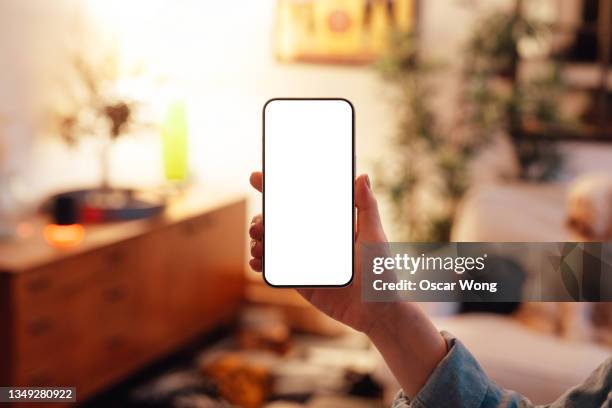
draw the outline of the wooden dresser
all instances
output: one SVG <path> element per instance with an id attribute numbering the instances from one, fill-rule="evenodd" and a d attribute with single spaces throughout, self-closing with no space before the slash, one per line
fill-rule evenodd
<path id="1" fill-rule="evenodd" d="M 41 386 L 76 386 L 79 401 L 120 380 L 148 362 L 173 350 L 209 329 L 236 316 L 243 298 L 246 260 L 246 202 L 241 196 L 205 199 L 190 196 L 171 204 L 164 215 L 155 219 L 86 227 L 85 239 L 77 247 L 62 250 L 52 248 L 42 238 L 42 220 L 33 220 L 29 239 L 0 243 L 0 385 Z"/>

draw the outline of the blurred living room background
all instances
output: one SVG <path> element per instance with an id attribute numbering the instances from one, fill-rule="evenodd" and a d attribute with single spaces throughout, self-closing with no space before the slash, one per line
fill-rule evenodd
<path id="1" fill-rule="evenodd" d="M 399 388 L 366 337 L 345 329 L 311 308 L 293 291 L 268 288 L 248 267 L 248 223 L 261 207 L 261 197 L 248 185 L 249 172 L 261 168 L 261 109 L 273 97 L 344 97 L 353 103 L 356 113 L 357 171 L 370 173 L 390 240 L 425 242 L 467 241 L 524 242 L 607 241 L 612 237 L 612 0 L 264 0 L 255 1 L 145 0 L 0 0 L 0 324 L 0 385 L 76 386 L 79 401 L 87 406 L 269 407 L 375 407 L 387 405 Z M 547 403 L 584 378 L 612 352 L 612 307 L 607 303 L 479 304 L 423 303 L 439 328 L 459 336 L 498 384 L 522 392 L 537 403 Z M 530 274 L 525 265 L 517 265 L 516 274 Z"/>

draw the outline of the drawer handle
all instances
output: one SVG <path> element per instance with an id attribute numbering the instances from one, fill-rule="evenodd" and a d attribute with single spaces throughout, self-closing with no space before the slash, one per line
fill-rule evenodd
<path id="1" fill-rule="evenodd" d="M 215 225 L 215 216 L 214 218 L 211 214 L 207 214 L 199 218 L 199 224 L 200 224 L 202 228 L 209 228 Z"/>
<path id="2" fill-rule="evenodd" d="M 198 229 L 194 222 L 192 221 L 186 221 L 186 222 L 182 224 L 182 230 L 185 235 L 191 236 L 196 234 Z"/>
<path id="3" fill-rule="evenodd" d="M 114 272 L 122 269 L 121 267 L 124 262 L 125 258 L 125 253 L 118 249 L 116 249 L 106 255 L 101 263 L 101 269 L 102 273 Z"/>
<path id="4" fill-rule="evenodd" d="M 125 343 L 125 341 L 123 337 L 119 335 L 115 335 L 108 338 L 106 342 L 107 349 L 110 351 L 115 351 L 123 347 Z"/>
<path id="5" fill-rule="evenodd" d="M 108 254 L 106 258 L 106 265 L 109 267 L 114 267 L 119 265 L 123 262 L 125 257 L 123 252 L 122 251 L 117 249 Z"/>
<path id="6" fill-rule="evenodd" d="M 104 297 L 108 302 L 113 303 L 123 300 L 126 296 L 125 297 L 125 292 L 122 288 L 118 287 L 114 287 L 109 289 L 104 292 Z"/>
<path id="7" fill-rule="evenodd" d="M 29 291 L 35 293 L 40 292 L 44 290 L 47 290 L 50 286 L 50 279 L 46 277 L 42 277 L 44 278 L 39 278 L 34 280 L 27 285 Z"/>
<path id="8" fill-rule="evenodd" d="M 44 318 L 39 318 L 32 321 L 29 327 L 30 334 L 36 337 L 43 335 L 50 330 L 53 326 L 51 319 L 42 317 Z"/>
<path id="9" fill-rule="evenodd" d="M 213 217 L 209 214 L 204 215 L 197 219 L 187 221 L 182 224 L 182 228 L 183 232 L 187 235 L 193 235 L 202 230 L 208 229 L 215 225 L 215 221 Z"/>
<path id="10" fill-rule="evenodd" d="M 33 375 L 32 375 L 28 381 L 27 385 L 32 386 L 47 386 L 52 383 L 51 377 L 47 374 L 43 373 L 37 373 Z"/>

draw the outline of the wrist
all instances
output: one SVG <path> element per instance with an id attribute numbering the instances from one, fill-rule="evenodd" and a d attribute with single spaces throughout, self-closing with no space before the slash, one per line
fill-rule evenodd
<path id="1" fill-rule="evenodd" d="M 388 339 L 397 337 L 399 329 L 405 330 L 410 328 L 418 314 L 418 309 L 413 304 L 400 302 L 394 302 L 378 305 L 377 308 L 381 306 L 377 313 L 372 317 L 372 321 L 368 328 L 364 333 L 369 337 L 372 342 L 376 343 Z"/>
<path id="2" fill-rule="evenodd" d="M 441 334 L 419 307 L 410 303 L 390 303 L 385 312 L 374 322 L 366 333 L 385 360 L 406 394 L 410 397 L 414 397 L 425 383 L 438 364 L 447 353 L 446 343 Z"/>

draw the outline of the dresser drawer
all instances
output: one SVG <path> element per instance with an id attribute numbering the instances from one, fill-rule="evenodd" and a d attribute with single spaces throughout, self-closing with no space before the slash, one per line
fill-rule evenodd
<path id="1" fill-rule="evenodd" d="M 103 282 L 124 278 L 129 275 L 133 270 L 137 260 L 135 259 L 134 249 L 138 244 L 133 240 L 131 240 L 82 254 L 66 260 L 62 264 L 61 268 L 67 275 L 66 290 L 71 289 L 72 292 L 80 290 L 85 286 L 91 286 Z"/>
<path id="2" fill-rule="evenodd" d="M 150 358 L 150 351 L 144 345 L 142 334 L 138 327 L 135 327 L 131 319 L 119 316 L 115 318 L 112 325 L 100 326 L 96 328 L 92 325 L 87 340 L 77 345 L 74 350 L 79 374 L 88 380 L 87 387 L 93 390 L 118 380 L 133 372 Z"/>
<path id="3" fill-rule="evenodd" d="M 19 310 L 26 314 L 36 309 L 44 309 L 61 297 L 68 282 L 68 274 L 62 272 L 58 266 L 52 265 L 33 270 L 22 274 L 17 275 L 14 288 L 15 298 Z"/>
<path id="4" fill-rule="evenodd" d="M 15 288 L 15 299 L 17 308 L 26 315 L 41 310 L 45 310 L 55 303 L 62 302 L 67 298 L 71 297 L 92 286 L 104 282 L 124 278 L 133 269 L 134 257 L 130 256 L 134 245 L 130 242 L 116 245 L 91 252 L 85 253 L 17 276 Z"/>
<path id="5" fill-rule="evenodd" d="M 67 336 L 63 332 L 59 338 L 59 329 L 55 327 L 50 327 L 47 334 L 36 336 L 29 336 L 27 342 L 18 348 L 14 359 L 16 370 L 14 374 L 14 384 L 26 386 L 42 386 L 46 385 L 57 386 L 70 386 L 77 385 L 78 373 L 74 350 L 75 345 L 78 344 L 78 340 Z"/>
<path id="6" fill-rule="evenodd" d="M 136 282 L 126 278 L 95 284 L 88 288 L 78 295 L 77 300 L 79 308 L 75 313 L 76 320 L 82 325 L 81 329 L 85 330 L 88 328 L 112 324 L 113 320 L 125 318 L 135 319 L 137 311 L 137 300 L 138 296 L 137 291 Z"/>
<path id="7" fill-rule="evenodd" d="M 217 209 L 177 225 L 177 230 L 181 232 L 178 237 L 187 247 L 191 258 L 204 266 L 212 266 L 220 260 L 225 263 L 229 262 L 240 263 L 244 251 L 241 245 L 234 244 L 246 240 L 245 219 L 245 209 L 243 204 L 236 204 L 231 206 Z"/>
<path id="8" fill-rule="evenodd" d="M 59 357 L 32 365 L 27 365 L 19 366 L 19 371 L 17 374 L 15 384 L 17 386 L 64 386 L 62 387 L 72 386 L 79 387 L 79 379 L 78 372 L 75 368 L 74 364 L 69 358 Z"/>
<path id="9" fill-rule="evenodd" d="M 68 370 L 78 374 L 78 378 L 86 378 L 91 382 L 97 379 L 116 379 L 117 373 L 125 374 L 134 368 L 137 363 L 142 361 L 144 350 L 137 312 L 127 293 L 121 295 L 115 294 L 115 285 L 105 284 L 93 291 L 85 292 L 73 301 L 75 306 L 71 312 L 64 314 L 51 310 L 47 313 L 42 313 L 25 320 L 25 324 L 19 325 L 16 333 L 18 346 L 16 363 L 21 371 L 18 378 L 32 384 L 36 378 L 49 379 L 53 384 L 70 377 L 64 372 Z"/>
<path id="10" fill-rule="evenodd" d="M 131 283 L 135 281 L 130 274 L 129 247 L 122 244 L 77 256 L 63 261 L 57 265 L 19 275 L 16 285 L 15 308 L 15 342 L 19 359 L 28 364 L 32 361 L 45 360 L 50 350 L 56 353 L 70 352 L 75 343 L 87 342 L 94 333 L 97 326 L 115 324 L 116 316 L 134 319 L 135 309 Z"/>
<path id="11" fill-rule="evenodd" d="M 14 324 L 14 336 L 16 353 L 19 362 L 46 360 L 49 354 L 58 353 L 69 350 L 71 346 L 79 337 L 79 325 L 74 312 L 76 305 L 66 301 L 51 306 L 44 310 L 26 314 L 17 319 Z"/>

